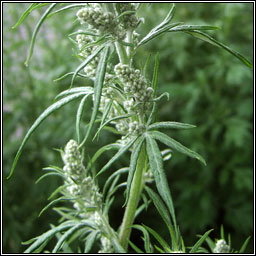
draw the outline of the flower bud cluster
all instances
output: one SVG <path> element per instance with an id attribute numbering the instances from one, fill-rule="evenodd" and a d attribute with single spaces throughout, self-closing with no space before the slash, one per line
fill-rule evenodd
<path id="1" fill-rule="evenodd" d="M 140 21 L 136 16 L 135 14 L 131 13 L 130 14 L 126 14 L 122 16 L 122 23 L 124 28 L 127 29 L 134 29 L 139 25 Z M 136 9 L 134 3 L 119 3 L 120 13 L 123 13 L 129 11 L 135 11 Z"/>
<path id="2" fill-rule="evenodd" d="M 153 95 L 153 90 L 151 87 L 147 87 L 147 82 L 143 75 L 141 73 L 139 69 L 134 69 L 129 67 L 128 65 L 119 63 L 115 66 L 114 70 L 116 75 L 124 85 L 124 92 L 131 95 L 131 96 L 135 98 L 137 102 L 146 102 L 151 100 Z"/>
<path id="3" fill-rule="evenodd" d="M 98 251 L 98 253 L 113 253 L 114 250 L 113 249 L 111 242 L 107 237 L 103 236 L 101 238 L 101 250 Z"/>
<path id="4" fill-rule="evenodd" d="M 129 128 L 128 130 L 130 134 L 138 135 L 144 132 L 145 130 L 145 125 L 141 124 L 140 124 L 136 121 L 131 122 L 129 124 Z"/>
<path id="5" fill-rule="evenodd" d="M 151 169 L 148 169 L 145 173 L 144 171 L 143 179 L 144 177 L 144 182 L 147 183 L 152 183 L 150 182 L 154 181 L 154 177 L 153 173 Z"/>
<path id="6" fill-rule="evenodd" d="M 215 247 L 213 251 L 213 253 L 229 253 L 230 251 L 230 247 L 229 247 L 224 239 L 219 239 L 221 240 L 218 240 Z"/>
<path id="7" fill-rule="evenodd" d="M 81 24 L 85 24 L 85 23 L 89 24 L 90 28 L 98 30 L 101 34 L 105 33 L 103 34 L 109 33 L 114 37 L 119 39 L 123 39 L 125 35 L 125 33 L 120 26 L 115 18 L 114 14 L 110 12 L 104 12 L 104 10 L 99 6 L 92 7 L 88 6 L 81 9 L 77 12 L 77 17 Z"/>

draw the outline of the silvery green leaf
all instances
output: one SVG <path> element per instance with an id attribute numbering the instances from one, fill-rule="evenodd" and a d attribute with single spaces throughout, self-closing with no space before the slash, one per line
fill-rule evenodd
<path id="1" fill-rule="evenodd" d="M 91 30 L 86 30 L 82 31 L 80 30 L 75 32 L 74 32 L 68 35 L 69 37 L 74 35 L 78 35 L 82 34 L 87 35 L 99 37 L 100 35 L 95 33 L 95 31 Z"/>
<path id="2" fill-rule="evenodd" d="M 69 229 L 68 231 L 64 232 L 64 234 L 59 238 L 57 243 L 52 251 L 52 253 L 56 253 L 62 248 L 63 244 L 68 237 L 72 235 L 75 231 L 81 228 L 81 226 L 84 226 L 84 223 L 80 224 L 78 224 Z"/>
<path id="3" fill-rule="evenodd" d="M 37 237 L 34 243 L 26 249 L 24 253 L 31 253 L 35 251 L 39 246 L 47 241 L 49 241 L 55 234 L 64 230 L 77 224 L 77 222 L 75 221 L 66 221 L 58 226 L 53 228 L 50 230 Z M 43 249 L 42 247 L 41 250 Z"/>
<path id="4" fill-rule="evenodd" d="M 184 32 L 198 30 L 216 30 L 221 28 L 215 26 L 201 25 L 181 25 L 170 29 L 168 32 L 175 32 L 182 31 Z"/>
<path id="5" fill-rule="evenodd" d="M 80 142 L 80 125 L 82 116 L 85 103 L 88 96 L 93 93 L 93 92 L 89 94 L 88 94 L 82 98 L 82 99 L 77 110 L 76 119 L 76 126 L 77 140 L 79 144 Z"/>
<path id="6" fill-rule="evenodd" d="M 135 171 L 136 171 L 137 162 L 139 157 L 140 152 L 145 139 L 146 138 L 142 135 L 143 136 L 139 138 L 135 144 L 134 147 L 133 151 L 132 151 L 130 163 L 129 172 L 127 180 L 127 181 L 126 200 L 124 205 L 127 203 L 129 198 L 131 186 Z"/>
<path id="7" fill-rule="evenodd" d="M 63 11 L 68 10 L 72 8 L 78 8 L 85 7 L 86 5 L 86 3 L 82 3 L 80 4 L 75 4 L 69 5 L 57 10 L 49 15 L 48 18 L 52 17 L 54 15 Z"/>
<path id="8" fill-rule="evenodd" d="M 200 246 L 205 240 L 208 236 L 213 230 L 212 228 L 211 230 L 207 231 L 196 243 L 191 249 L 189 252 L 190 253 L 196 253 L 198 248 L 200 247 Z"/>
<path id="9" fill-rule="evenodd" d="M 30 59 L 31 59 L 33 52 L 35 42 L 36 38 L 36 37 L 41 26 L 46 18 L 53 9 L 57 4 L 58 3 L 52 3 L 49 8 L 48 8 L 40 19 L 36 26 L 34 31 L 33 32 L 31 41 L 29 51 L 28 56 L 24 64 L 27 66 Z"/>
<path id="10" fill-rule="evenodd" d="M 146 190 L 149 196 L 152 200 L 155 206 L 162 218 L 166 224 L 167 226 L 172 225 L 169 213 L 161 199 L 154 191 L 147 186 L 145 186 L 145 190 Z"/>
<path id="11" fill-rule="evenodd" d="M 239 249 L 239 253 L 244 253 L 245 250 L 251 237 L 250 236 L 244 241 L 243 246 L 242 244 L 240 251 Z"/>
<path id="12" fill-rule="evenodd" d="M 171 29 L 172 28 L 177 26 L 183 23 L 181 22 L 176 22 L 178 23 L 174 23 L 166 25 L 165 26 L 160 28 L 157 30 L 153 30 L 151 31 L 143 38 L 142 39 L 138 44 L 138 46 L 142 46 L 141 45 L 146 43 L 152 40 Z"/>
<path id="13" fill-rule="evenodd" d="M 156 139 L 173 149 L 179 152 L 187 155 L 193 158 L 195 158 L 202 162 L 205 166 L 206 164 L 206 163 L 202 156 L 201 156 L 197 153 L 191 150 L 184 146 L 180 143 L 166 135 L 165 134 L 158 131 L 150 131 L 149 133 L 152 138 Z"/>
<path id="14" fill-rule="evenodd" d="M 155 140 L 152 135 L 152 134 L 147 133 L 146 136 L 146 145 L 149 162 L 149 164 L 154 176 L 156 185 L 159 193 L 166 204 L 169 210 L 172 217 L 173 223 L 176 230 L 176 220 L 175 213 L 173 205 L 173 203 L 170 191 L 166 177 L 163 167 L 163 162 L 160 150 Z"/>
<path id="15" fill-rule="evenodd" d="M 85 59 L 85 61 L 80 64 L 75 71 L 72 77 L 70 88 L 71 86 L 72 88 L 74 81 L 75 78 L 79 72 L 80 71 L 84 68 L 104 49 L 104 46 L 100 46 L 102 47 L 99 47 L 94 51 L 93 52 L 90 56 Z M 96 76 L 97 78 L 97 75 Z"/>
<path id="16" fill-rule="evenodd" d="M 101 232 L 97 230 L 95 230 L 91 232 L 86 238 L 84 253 L 89 253 L 93 245 L 97 238 L 97 235 Z"/>
<path id="17" fill-rule="evenodd" d="M 62 99 L 53 104 L 49 107 L 41 114 L 30 128 L 26 135 L 25 136 L 20 146 L 13 162 L 11 170 L 9 176 L 6 178 L 8 179 L 11 177 L 14 171 L 16 165 L 18 161 L 24 147 L 26 143 L 32 134 L 35 130 L 42 122 L 44 120 L 51 114 L 56 110 L 60 108 L 71 101 L 75 99 L 84 95 L 85 94 L 84 92 L 80 92 L 80 93 L 73 94 Z"/>
<path id="18" fill-rule="evenodd" d="M 69 72 L 60 77 L 52 81 L 57 82 L 69 76 L 74 74 L 76 72 Z M 90 79 L 90 78 L 80 73 L 79 73 L 76 75 L 84 78 Z"/>
<path id="19" fill-rule="evenodd" d="M 192 31 L 187 31 L 185 32 L 193 36 L 209 43 L 216 46 L 221 48 L 225 50 L 233 55 L 237 58 L 247 66 L 252 69 L 253 68 L 253 64 L 243 56 L 239 53 L 236 51 L 232 49 L 220 42 L 208 35 L 200 31 L 196 30 Z"/>
<path id="20" fill-rule="evenodd" d="M 97 138 L 96 137 L 106 125 L 114 121 L 130 117 L 132 116 L 131 114 L 127 114 L 125 115 L 119 116 L 112 118 L 108 120 L 100 126 L 93 139 Z"/>
<path id="21" fill-rule="evenodd" d="M 157 129 L 165 128 L 168 129 L 170 128 L 175 129 L 188 129 L 197 127 L 194 125 L 192 125 L 184 123 L 174 122 L 169 121 L 165 122 L 159 122 L 149 125 L 148 130 Z"/>
<path id="22" fill-rule="evenodd" d="M 152 102 L 155 102 L 160 101 L 165 95 L 167 98 L 168 101 L 169 99 L 169 93 L 167 92 L 162 93 L 159 97 L 153 99 Z"/>
<path id="23" fill-rule="evenodd" d="M 48 176 L 56 175 L 62 177 L 63 179 L 64 176 L 56 172 L 49 172 L 51 173 L 47 173 L 41 176 L 36 180 L 35 184 L 39 183 L 41 180 Z"/>
<path id="24" fill-rule="evenodd" d="M 148 229 L 144 229 L 146 228 L 140 225 L 134 224 L 136 225 L 132 225 L 132 229 L 133 228 L 140 230 L 143 233 L 144 237 L 144 244 L 145 252 L 148 253 L 153 253 L 152 246 L 150 242 L 150 239 L 149 234 L 147 230 Z"/>
<path id="25" fill-rule="evenodd" d="M 129 150 L 129 149 L 134 143 L 137 139 L 137 137 L 135 137 L 131 139 L 127 144 L 120 148 L 120 150 L 109 160 L 107 164 L 105 164 L 103 168 L 97 173 L 97 176 L 104 172 L 106 170 L 119 158 L 127 151 Z"/>
<path id="26" fill-rule="evenodd" d="M 13 29 L 17 28 L 26 18 L 32 11 L 36 9 L 50 4 L 51 3 L 34 3 L 32 4 L 27 8 L 18 21 L 12 28 Z"/>
<path id="27" fill-rule="evenodd" d="M 86 135 L 83 141 L 80 146 L 80 147 L 84 145 L 87 140 L 89 136 L 97 115 L 100 103 L 100 99 L 101 97 L 104 80 L 107 64 L 108 57 L 110 52 L 110 46 L 108 45 L 106 46 L 105 46 L 100 58 L 96 73 L 96 76 L 94 86 L 94 103 L 93 110 L 91 115 L 91 119 L 87 131 Z"/>
<path id="28" fill-rule="evenodd" d="M 93 94 L 93 88 L 91 87 L 74 87 L 76 88 L 71 88 L 67 90 L 63 91 L 56 96 L 55 99 L 57 99 L 61 97 L 67 96 L 75 93 Z"/>

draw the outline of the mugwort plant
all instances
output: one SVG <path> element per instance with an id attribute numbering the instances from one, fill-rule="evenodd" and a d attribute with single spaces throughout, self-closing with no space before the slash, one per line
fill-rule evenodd
<path id="1" fill-rule="evenodd" d="M 71 251 L 70 245 L 74 240 L 81 241 L 82 246 L 75 251 L 87 253 L 93 250 L 102 253 L 123 253 L 127 252 L 148 253 L 158 252 L 165 253 L 222 253 L 243 252 L 250 238 L 248 238 L 239 251 L 232 250 L 230 236 L 227 243 L 221 227 L 221 239 L 214 241 L 209 238 L 212 229 L 203 234 L 193 246 L 186 246 L 177 223 L 173 201 L 162 162 L 169 159 L 171 151 L 177 151 L 199 161 L 206 166 L 206 162 L 202 156 L 165 134 L 164 129 L 192 129 L 194 125 L 172 121 L 156 121 L 157 105 L 164 97 L 169 97 L 168 93 L 158 94 L 159 56 L 156 52 L 152 80 L 146 79 L 147 61 L 143 70 L 136 67 L 134 61 L 138 49 L 153 40 L 164 34 L 175 34 L 179 32 L 193 36 L 229 52 L 251 69 L 252 65 L 245 57 L 208 35 L 205 31 L 218 29 L 218 27 L 205 25 L 187 25 L 182 22 L 172 22 L 175 11 L 174 3 L 166 16 L 160 23 L 144 34 L 138 34 L 137 29 L 144 20 L 137 13 L 142 3 L 75 3 L 62 5 L 58 3 L 32 3 L 14 27 L 18 26 L 33 10 L 48 6 L 34 30 L 26 63 L 27 66 L 32 56 L 35 42 L 39 29 L 45 20 L 57 14 L 78 9 L 75 17 L 81 28 L 68 36 L 75 44 L 77 54 L 82 61 L 75 71 L 64 75 L 59 80 L 71 75 L 71 86 L 56 96 L 55 102 L 42 113 L 27 132 L 15 157 L 9 177 L 11 177 L 23 149 L 30 136 L 42 122 L 55 111 L 77 99 L 81 100 L 76 113 L 76 122 L 74 126 L 76 137 L 72 138 L 60 149 L 63 165 L 59 167 L 52 165 L 46 168 L 47 173 L 40 177 L 38 181 L 50 175 L 60 176 L 64 183 L 51 194 L 52 201 L 42 210 L 40 214 L 53 205 L 62 201 L 69 201 L 69 206 L 54 208 L 61 215 L 61 220 L 56 226 L 52 224 L 48 231 L 24 243 L 28 245 L 25 253 L 42 252 L 51 239 L 56 238 L 56 243 L 51 253 Z M 134 224 L 135 217 L 146 208 L 147 199 L 140 206 L 141 192 L 146 192 L 147 198 L 151 200 L 165 223 L 171 239 L 170 245 L 154 230 L 143 224 Z M 114 201 L 114 195 L 120 186 L 125 187 L 124 205 L 125 210 L 122 222 L 116 231 L 110 225 L 108 213 Z M 119 139 L 111 144 L 103 145 L 86 163 L 88 139 L 96 139 L 105 128 L 119 135 Z M 92 172 L 92 168 L 106 149 L 114 149 L 118 152 L 100 169 L 96 173 Z M 85 127 L 81 127 L 84 106 L 90 96 L 94 102 L 89 122 Z M 119 170 L 109 170 L 113 163 L 125 154 L 130 154 L 130 163 Z M 133 228 L 143 233 L 144 248 L 140 248 L 129 239 Z M 92 80 L 93 86 L 75 86 L 77 76 Z M 97 178 L 104 172 L 110 173 L 103 188 L 98 186 Z M 118 183 L 121 176 L 126 177 L 126 183 Z M 157 186 L 157 192 L 148 186 L 153 183 Z M 159 143 L 166 146 L 165 150 L 160 150 Z M 152 244 L 151 238 L 155 239 L 159 244 Z M 207 249 L 201 246 L 204 242 L 208 245 Z M 92 127 L 98 126 L 96 133 Z"/>

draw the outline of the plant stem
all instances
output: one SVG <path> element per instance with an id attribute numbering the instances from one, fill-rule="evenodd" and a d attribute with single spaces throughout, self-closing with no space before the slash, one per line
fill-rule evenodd
<path id="1" fill-rule="evenodd" d="M 140 196 L 143 186 L 143 172 L 147 161 L 146 154 L 145 144 L 144 143 L 140 152 L 138 160 L 136 169 L 131 186 L 130 194 L 129 197 L 124 216 L 123 221 L 121 225 L 119 237 L 120 241 L 120 243 L 126 251 L 128 247 L 128 243 L 131 231 L 131 227 L 134 221 L 135 215 L 136 210 L 139 202 Z"/>
<path id="2" fill-rule="evenodd" d="M 129 59 L 128 57 L 124 46 L 117 42 L 115 42 L 116 49 L 119 59 L 120 63 L 125 64 L 129 64 Z"/>

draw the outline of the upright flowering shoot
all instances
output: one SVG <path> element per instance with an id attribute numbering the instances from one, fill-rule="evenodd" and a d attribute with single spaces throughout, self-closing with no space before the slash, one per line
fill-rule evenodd
<path id="1" fill-rule="evenodd" d="M 179 32 L 185 32 L 226 50 L 251 68 L 251 64 L 244 57 L 208 35 L 204 31 L 218 29 L 214 26 L 186 25 L 181 22 L 172 22 L 175 10 L 174 4 L 162 21 L 148 32 L 143 35 L 138 34 L 137 29 L 142 22 L 143 18 L 139 18 L 138 11 L 142 3 L 77 3 L 63 6 L 54 12 L 51 11 L 60 4 L 52 4 L 46 11 L 36 27 L 32 40 L 30 52 L 32 52 L 37 33 L 41 25 L 46 18 L 66 10 L 79 9 L 74 16 L 78 22 L 78 30 L 69 35 L 75 46 L 76 54 L 82 62 L 72 73 L 64 74 L 59 80 L 73 74 L 70 87 L 57 95 L 55 102 L 43 112 L 28 131 L 16 155 L 10 175 L 11 176 L 22 151 L 28 139 L 42 121 L 56 110 L 76 99 L 81 99 L 77 110 L 75 130 L 77 134 L 77 140 L 70 139 L 61 151 L 64 167 L 49 166 L 47 175 L 41 176 L 57 175 L 62 177 L 63 183 L 51 196 L 52 201 L 45 207 L 41 213 L 53 205 L 64 201 L 68 204 L 53 208 L 61 215 L 60 222 L 45 233 L 27 242 L 31 244 L 25 252 L 29 253 L 42 251 L 50 239 L 56 236 L 57 242 L 52 252 L 66 253 L 65 249 L 73 252 L 71 244 L 73 240 L 80 244 L 74 252 L 87 253 L 87 252 L 112 253 L 142 252 L 143 248 L 138 248 L 130 237 L 134 228 L 143 233 L 144 247 L 146 253 L 154 253 L 154 248 L 163 253 L 194 253 L 203 251 L 201 245 L 208 237 L 212 230 L 207 231 L 194 245 L 186 248 L 176 218 L 175 209 L 163 162 L 175 156 L 176 152 L 184 154 L 199 161 L 206 166 L 205 158 L 164 133 L 162 129 L 194 129 L 195 125 L 173 121 L 156 121 L 157 104 L 167 93 L 157 95 L 159 64 L 159 55 L 156 54 L 153 76 L 148 79 L 147 70 L 148 61 L 142 61 L 146 66 L 139 69 L 137 65 L 136 53 L 140 47 L 166 33 Z M 171 239 L 171 243 L 167 244 L 156 231 L 144 225 L 134 225 L 134 220 L 147 206 L 152 201 L 167 226 Z M 109 211 L 115 200 L 115 194 L 124 188 L 123 205 L 126 209 L 119 209 L 123 216 L 122 223 L 114 230 L 111 226 L 109 218 Z M 94 139 L 99 136 L 104 129 L 115 134 L 114 141 L 110 144 L 104 145 L 95 152 L 91 153 L 94 148 L 88 143 L 94 143 Z M 216 253 L 231 252 L 230 247 L 223 239 L 218 241 L 212 251 Z M 130 163 L 117 170 L 108 170 L 118 160 L 130 153 Z M 108 150 L 118 150 L 108 161 L 98 161 L 99 157 Z M 90 80 L 92 85 L 77 86 L 76 76 L 87 77 L 86 81 Z M 92 113 L 89 108 L 83 112 L 88 96 L 92 96 Z M 109 174 L 101 188 L 98 178 L 104 171 Z M 32 4 L 21 19 L 25 18 L 29 12 L 43 6 L 39 4 Z M 163 248 L 151 244 L 150 235 L 154 236 Z M 90 120 L 87 125 L 82 118 L 85 113 Z M 150 188 L 151 184 L 155 184 L 158 194 Z M 159 143 L 163 144 L 167 148 L 160 150 Z M 60 195 L 57 199 L 53 199 L 56 195 Z"/>

